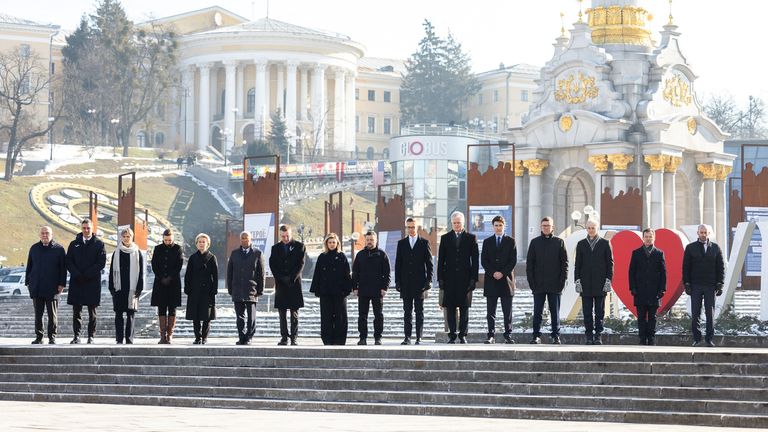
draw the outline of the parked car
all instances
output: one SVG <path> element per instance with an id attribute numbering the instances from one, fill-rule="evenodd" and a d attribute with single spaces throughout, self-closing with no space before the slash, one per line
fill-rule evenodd
<path id="1" fill-rule="evenodd" d="M 25 272 L 18 272 L 16 273 L 11 273 L 0 279 L 0 296 L 12 296 L 29 295 L 29 291 L 25 284 Z"/>

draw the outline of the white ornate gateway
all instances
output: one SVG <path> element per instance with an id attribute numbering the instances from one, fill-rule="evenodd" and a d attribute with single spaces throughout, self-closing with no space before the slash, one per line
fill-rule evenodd
<path id="1" fill-rule="evenodd" d="M 726 245 L 726 179 L 735 156 L 723 152 L 723 139 L 727 136 L 703 113 L 695 91 L 696 76 L 682 52 L 680 34 L 671 19 L 660 34 L 660 42 L 656 43 L 646 25 L 647 11 L 634 0 L 593 0 L 591 9 L 587 10 L 588 22 L 575 22 L 570 39 L 563 35 L 556 39 L 554 55 L 542 70 L 531 108 L 521 127 L 510 129 L 505 138 L 516 144 L 517 195 L 515 204 L 516 234 L 522 256 L 531 237 L 539 235 L 539 221 L 543 215 L 553 215 L 558 231 L 571 224 L 570 213 L 589 204 L 601 212 L 601 194 L 606 187 L 616 191 L 642 191 L 643 226 L 677 229 L 684 224 L 706 223 L 713 227 L 716 240 L 722 245 Z M 511 150 L 499 158 L 512 158 Z"/>

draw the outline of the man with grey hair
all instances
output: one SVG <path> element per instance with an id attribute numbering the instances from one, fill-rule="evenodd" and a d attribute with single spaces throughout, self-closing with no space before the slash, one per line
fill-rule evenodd
<path id="1" fill-rule="evenodd" d="M 261 251 L 252 244 L 250 231 L 243 231 L 240 235 L 240 246 L 232 251 L 228 261 L 226 277 L 226 289 L 231 296 L 235 307 L 237 328 L 239 339 L 236 345 L 249 345 L 255 333 L 256 317 L 256 306 L 258 297 L 262 295 L 265 283 L 264 260 Z"/>
<path id="2" fill-rule="evenodd" d="M 722 295 L 724 282 L 725 268 L 722 251 L 718 245 L 709 239 L 712 230 L 706 225 L 702 224 L 697 228 L 698 239 L 686 246 L 683 258 L 682 273 L 685 289 L 685 293 L 691 297 L 691 328 L 694 341 L 693 346 L 701 346 L 700 318 L 703 300 L 706 319 L 706 329 L 705 342 L 707 346 L 714 347 L 714 323 L 715 297 Z"/>
<path id="3" fill-rule="evenodd" d="M 586 341 L 586 345 L 602 345 L 601 335 L 603 331 L 603 323 L 605 312 L 605 298 L 607 293 L 611 291 L 611 283 L 613 276 L 613 258 L 610 243 L 599 235 L 598 225 L 595 220 L 590 219 L 586 224 L 587 237 L 579 242 L 576 247 L 576 252 L 574 274 L 576 291 L 581 295 L 582 302 Z"/>
<path id="4" fill-rule="evenodd" d="M 31 246 L 28 255 L 25 279 L 25 283 L 28 288 L 29 294 L 33 301 L 35 316 L 35 331 L 36 337 L 32 344 L 41 344 L 43 339 L 43 312 L 47 309 L 48 321 L 47 331 L 50 344 L 55 344 L 57 332 L 57 313 L 59 298 L 66 284 L 66 260 L 64 248 L 53 240 L 52 229 L 48 226 L 42 226 L 39 231 L 40 241 Z"/>
<path id="5" fill-rule="evenodd" d="M 459 342 L 463 344 L 467 343 L 468 321 L 468 310 L 471 305 L 472 295 L 477 283 L 479 270 L 479 253 L 476 236 L 465 231 L 464 227 L 465 219 L 464 214 L 458 211 L 451 214 L 452 230 L 442 236 L 439 248 L 437 276 L 442 298 L 441 306 L 446 309 L 449 332 L 449 338 L 448 343 L 454 344 L 457 336 L 457 321 L 456 314 L 458 309 L 459 317 L 458 334 Z"/>

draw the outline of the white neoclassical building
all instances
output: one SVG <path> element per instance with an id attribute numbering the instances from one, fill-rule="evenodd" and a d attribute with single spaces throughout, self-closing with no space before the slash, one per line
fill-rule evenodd
<path id="1" fill-rule="evenodd" d="M 568 38 L 563 34 L 556 41 L 552 58 L 541 71 L 530 109 L 521 127 L 513 128 L 505 137 L 516 145 L 517 200 L 515 209 L 518 244 L 525 246 L 532 237 L 539 235 L 539 220 L 546 215 L 554 216 L 557 227 L 561 229 L 571 224 L 571 212 L 589 204 L 601 211 L 601 195 L 605 187 L 626 192 L 629 186 L 642 190 L 643 226 L 675 228 L 703 222 L 712 226 L 717 240 L 723 245 L 727 242 L 726 205 L 726 181 L 734 156 L 724 152 L 724 133 L 704 114 L 696 95 L 696 75 L 683 53 L 681 34 L 671 20 L 664 26 L 657 43 L 646 26 L 647 11 L 635 0 L 592 0 L 592 7 L 586 11 L 588 22 L 576 22 Z"/>

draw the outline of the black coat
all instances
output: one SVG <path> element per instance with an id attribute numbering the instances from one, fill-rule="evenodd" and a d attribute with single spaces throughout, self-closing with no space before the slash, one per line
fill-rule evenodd
<path id="1" fill-rule="evenodd" d="M 437 276 L 440 284 L 440 289 L 444 291 L 442 306 L 451 308 L 458 307 L 471 306 L 471 296 L 478 278 L 479 270 L 479 255 L 476 236 L 465 231 L 461 232 L 458 246 L 454 230 L 442 235 L 439 247 Z"/>
<path id="2" fill-rule="evenodd" d="M 360 297 L 372 297 L 377 298 L 382 297 L 381 290 L 387 290 L 391 280 L 389 259 L 386 252 L 378 248 L 369 249 L 365 248 L 356 254 L 353 264 L 352 271 L 352 282 L 353 290 L 357 290 Z"/>
<path id="3" fill-rule="evenodd" d="M 240 246 L 232 251 L 228 260 L 226 278 L 226 287 L 227 291 L 232 297 L 233 302 L 258 302 L 258 297 L 263 294 L 265 283 L 264 258 L 261 250 L 252 245 L 246 254 Z"/>
<path id="4" fill-rule="evenodd" d="M 115 287 L 113 275 L 111 269 L 109 275 L 108 288 L 112 296 L 113 302 L 113 310 L 120 313 L 124 312 L 135 311 L 138 309 L 138 300 L 144 287 L 144 270 L 145 266 L 143 253 L 139 252 L 139 270 L 137 282 L 137 286 L 135 287 L 134 298 L 129 298 L 130 294 L 130 254 L 125 252 L 119 251 L 119 258 L 120 274 L 120 280 L 121 290 L 115 293 Z M 113 258 L 112 266 L 116 265 Z"/>
<path id="5" fill-rule="evenodd" d="M 567 277 L 568 269 L 568 258 L 563 239 L 553 235 L 547 236 L 541 235 L 531 240 L 529 247 L 526 266 L 527 278 L 530 287 L 534 294 L 548 293 L 561 294 L 564 288 Z"/>
<path id="6" fill-rule="evenodd" d="M 286 309 L 297 310 L 304 306 L 302 287 L 302 272 L 304 267 L 306 251 L 304 244 L 295 240 L 291 240 L 288 244 L 288 249 L 287 254 L 283 242 L 279 242 L 272 246 L 269 261 L 269 265 L 275 281 L 274 309 Z"/>
<path id="7" fill-rule="evenodd" d="M 204 321 L 216 319 L 215 308 L 215 298 L 218 291 L 218 267 L 215 255 L 208 251 L 202 254 L 197 250 L 188 260 L 184 281 L 184 291 L 187 296 L 186 319 Z"/>
<path id="8" fill-rule="evenodd" d="M 48 246 L 44 246 L 42 242 L 38 242 L 31 246 L 28 254 L 25 279 L 25 283 L 28 288 L 30 298 L 39 298 L 48 300 L 59 299 L 58 286 L 66 286 L 66 256 L 63 246 L 51 240 Z"/>
<path id="9" fill-rule="evenodd" d="M 663 251 L 653 247 L 650 255 L 646 256 L 643 245 L 632 253 L 628 274 L 630 291 L 634 297 L 634 306 L 660 306 L 660 300 L 666 292 L 666 270 L 665 257 Z"/>
<path id="10" fill-rule="evenodd" d="M 181 278 L 180 273 L 183 266 L 184 259 L 181 247 L 177 244 L 173 244 L 169 247 L 163 244 L 154 247 L 151 261 L 151 265 L 154 276 L 153 290 L 151 298 L 151 305 L 161 307 L 179 307 L 181 304 Z M 168 280 L 168 284 L 163 282 Z"/>
<path id="11" fill-rule="evenodd" d="M 418 237 L 415 242 L 413 249 L 411 249 L 409 238 L 407 237 L 398 241 L 397 246 L 395 264 L 395 285 L 402 299 L 425 299 L 430 288 L 433 276 L 433 266 L 431 249 L 429 241 L 422 237 Z"/>
<path id="12" fill-rule="evenodd" d="M 711 288 L 713 291 L 717 285 L 722 286 L 724 282 L 725 268 L 723 256 L 721 249 L 716 243 L 710 242 L 706 253 L 705 254 L 703 243 L 696 241 L 687 245 L 684 252 L 683 263 L 682 267 L 684 284 L 689 285 L 699 285 Z"/>
<path id="13" fill-rule="evenodd" d="M 100 305 L 101 295 L 101 275 L 106 263 L 106 254 L 103 242 L 96 235 L 92 236 L 88 243 L 84 245 L 82 234 L 77 234 L 76 239 L 69 244 L 66 257 L 67 267 L 70 274 L 70 282 L 67 303 L 71 305 L 81 305 L 96 306 Z"/>
<path id="14" fill-rule="evenodd" d="M 318 297 L 326 296 L 341 297 L 346 297 L 351 293 L 352 285 L 349 263 L 345 255 L 342 252 L 332 251 L 320 254 L 317 259 L 311 286 L 310 291 Z"/>
<path id="15" fill-rule="evenodd" d="M 484 297 L 509 297 L 514 296 L 515 288 L 515 280 L 514 271 L 517 261 L 517 252 L 515 239 L 507 235 L 502 236 L 500 247 L 496 247 L 496 234 L 484 239 L 481 256 L 481 262 L 485 272 L 484 281 Z M 499 271 L 505 276 L 498 280 L 493 277 L 493 273 Z"/>
<path id="16" fill-rule="evenodd" d="M 612 251 L 609 241 L 603 238 L 599 238 L 596 243 L 594 249 L 591 248 L 586 238 L 577 243 L 574 273 L 574 280 L 580 280 L 582 288 L 581 297 L 602 297 L 606 295 L 604 288 L 606 279 L 613 280 L 613 260 Z"/>

